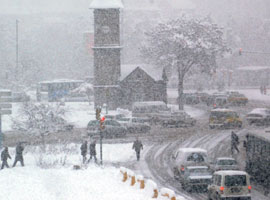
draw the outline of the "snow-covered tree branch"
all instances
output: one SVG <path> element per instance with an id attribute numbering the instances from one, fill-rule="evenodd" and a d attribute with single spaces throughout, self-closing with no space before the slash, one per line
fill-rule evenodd
<path id="1" fill-rule="evenodd" d="M 155 64 L 158 67 L 164 67 L 171 71 L 177 69 L 178 76 L 179 109 L 183 109 L 183 105 L 182 96 L 184 87 L 183 86 L 185 75 L 192 69 L 197 68 L 200 72 L 209 73 L 217 67 L 216 58 L 228 50 L 223 39 L 223 32 L 217 25 L 212 23 L 208 18 L 202 19 L 187 18 L 186 16 L 183 16 L 178 19 L 170 21 L 166 23 L 162 23 L 158 25 L 153 29 L 145 33 L 146 35 L 146 40 L 141 49 L 141 53 L 146 62 Z"/>

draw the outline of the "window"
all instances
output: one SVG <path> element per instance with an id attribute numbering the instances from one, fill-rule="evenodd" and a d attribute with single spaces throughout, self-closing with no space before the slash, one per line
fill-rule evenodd
<path id="1" fill-rule="evenodd" d="M 225 176 L 225 185 L 228 186 L 246 186 L 247 182 L 246 184 L 246 176 L 244 175 L 228 175 L 230 176 Z"/>
<path id="2" fill-rule="evenodd" d="M 221 182 L 222 176 L 221 175 L 217 175 L 216 185 L 219 186 L 221 186 Z"/>
<path id="3" fill-rule="evenodd" d="M 187 157 L 187 161 L 202 162 L 204 162 L 204 158 L 201 154 L 197 153 L 193 153 Z"/>

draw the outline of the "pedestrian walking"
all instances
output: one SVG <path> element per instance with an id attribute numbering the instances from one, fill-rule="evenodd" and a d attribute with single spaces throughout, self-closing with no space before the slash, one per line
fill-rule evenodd
<path id="1" fill-rule="evenodd" d="M 8 150 L 8 147 L 5 147 L 1 154 L 2 165 L 1 168 L 2 169 L 6 166 L 8 168 L 9 168 L 8 161 L 7 163 L 8 158 L 11 159 L 11 155 L 10 157 Z"/>
<path id="2" fill-rule="evenodd" d="M 16 153 L 15 160 L 13 166 L 14 168 L 19 160 L 20 162 L 22 167 L 23 165 L 24 167 L 24 163 L 23 154 L 24 147 L 22 143 L 23 142 L 19 142 L 16 147 Z"/>
<path id="3" fill-rule="evenodd" d="M 233 156 L 234 150 L 236 150 L 238 154 L 239 152 L 238 146 L 239 144 L 239 138 L 234 132 L 233 130 L 231 133 L 231 152 Z"/>
<path id="4" fill-rule="evenodd" d="M 81 154 L 83 158 L 83 164 L 84 164 L 87 158 L 86 159 L 87 151 L 87 141 L 84 141 L 80 148 L 81 150 Z"/>
<path id="5" fill-rule="evenodd" d="M 132 150 L 133 149 L 134 149 L 136 153 L 137 161 L 141 160 L 140 159 L 140 151 L 143 150 L 143 146 L 141 141 L 140 141 L 138 137 L 137 137 L 133 144 Z"/>
<path id="6" fill-rule="evenodd" d="M 90 157 L 88 161 L 88 164 L 92 158 L 93 156 L 95 160 L 95 162 L 97 162 L 96 153 L 96 140 L 93 140 L 90 144 L 89 148 L 90 150 Z"/>

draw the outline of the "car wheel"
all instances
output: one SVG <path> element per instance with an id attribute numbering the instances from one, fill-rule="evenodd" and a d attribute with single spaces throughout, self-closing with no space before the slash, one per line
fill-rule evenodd
<path id="1" fill-rule="evenodd" d="M 209 128 L 211 129 L 215 129 L 213 128 L 215 127 L 210 125 Z"/>

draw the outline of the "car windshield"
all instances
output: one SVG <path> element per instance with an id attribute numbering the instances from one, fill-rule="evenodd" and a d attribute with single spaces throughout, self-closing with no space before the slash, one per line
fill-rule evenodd
<path id="1" fill-rule="evenodd" d="M 91 120 L 88 124 L 89 128 L 91 126 L 97 126 L 98 125 L 98 121 L 96 120 L 92 121 Z"/>
<path id="2" fill-rule="evenodd" d="M 237 164 L 235 160 L 219 160 L 217 164 L 220 165 L 236 165 Z"/>
<path id="3" fill-rule="evenodd" d="M 225 185 L 228 186 L 245 186 L 247 185 L 246 180 L 246 176 L 244 175 L 228 175 L 226 176 L 225 177 Z"/>
<path id="4" fill-rule="evenodd" d="M 188 171 L 190 175 L 210 175 L 210 173 L 208 169 L 206 168 L 190 168 L 192 169 L 188 168 Z"/>

